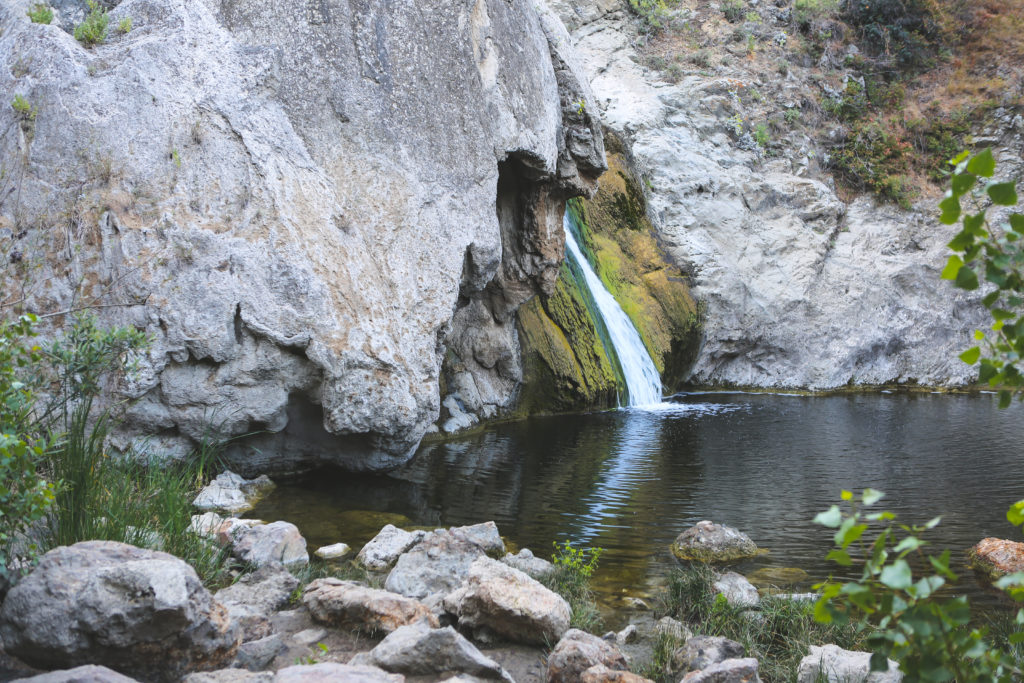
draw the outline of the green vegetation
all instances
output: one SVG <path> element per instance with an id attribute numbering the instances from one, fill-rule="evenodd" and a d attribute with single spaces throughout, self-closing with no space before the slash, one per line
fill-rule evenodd
<path id="1" fill-rule="evenodd" d="M 602 548 L 577 549 L 567 540 L 561 545 L 555 542 L 552 560 L 556 571 L 542 581 L 547 587 L 563 596 L 571 607 L 571 627 L 589 631 L 597 630 L 601 625 L 601 618 L 596 605 L 594 594 L 590 586 L 590 579 L 597 567 Z"/>
<path id="2" fill-rule="evenodd" d="M 889 127 L 873 122 L 859 122 L 854 124 L 845 142 L 835 148 L 831 153 L 829 165 L 840 181 L 859 191 L 868 191 L 895 202 L 904 208 L 908 208 L 915 192 L 907 177 L 912 161 L 912 148 L 910 143 L 895 134 Z"/>
<path id="3" fill-rule="evenodd" d="M 88 47 L 102 43 L 106 40 L 108 32 L 109 16 L 107 11 L 94 0 L 88 0 L 89 13 L 82 23 L 76 26 L 73 33 L 75 39 Z"/>
<path id="4" fill-rule="evenodd" d="M 675 5 L 679 0 L 633 0 L 629 0 L 629 6 L 633 13 L 641 19 L 644 29 L 651 34 L 664 30 L 668 26 L 671 16 L 669 5 Z"/>
<path id="5" fill-rule="evenodd" d="M 53 10 L 46 3 L 37 3 L 31 7 L 27 14 L 30 19 L 33 23 L 48 24 L 52 22 L 54 15 Z"/>
<path id="6" fill-rule="evenodd" d="M 806 31 L 814 21 L 818 20 L 835 12 L 838 6 L 838 0 L 796 0 L 793 6 L 793 19 L 797 26 Z"/>
<path id="7" fill-rule="evenodd" d="M 761 148 L 767 148 L 770 141 L 770 136 L 766 123 L 760 123 L 755 126 L 753 133 L 754 139 Z"/>
<path id="8" fill-rule="evenodd" d="M 822 593 L 814 608 L 815 617 L 821 624 L 844 625 L 867 619 L 871 626 L 862 628 L 872 655 L 872 670 L 885 670 L 887 657 L 897 661 L 906 681 L 1016 681 L 1021 675 L 1021 661 L 1008 652 L 992 645 L 987 627 L 971 627 L 971 608 L 966 596 L 946 597 L 942 589 L 959 579 L 950 568 L 950 550 L 937 554 L 926 553 L 923 534 L 940 523 L 939 517 L 921 525 L 896 525 L 896 516 L 889 511 L 865 512 L 884 496 L 881 492 L 865 488 L 858 501 L 852 492 L 842 491 L 846 512 L 836 505 L 816 517 L 815 521 L 834 530 L 836 547 L 826 556 L 843 567 L 863 566 L 860 579 L 845 583 L 827 582 L 818 586 Z M 1023 500 L 1008 512 L 1009 520 L 1017 525 L 1024 523 Z M 1000 587 L 1021 586 L 1023 575 L 996 584 Z M 1024 632 L 1007 636 L 1014 645 L 1024 640 Z M 1015 617 L 1016 624 L 1024 624 L 1024 609 Z M 1017 599 L 1024 598 L 1024 589 L 1017 589 Z"/>
<path id="9" fill-rule="evenodd" d="M 11 103 L 11 107 L 20 118 L 25 121 L 33 121 L 36 117 L 37 113 L 36 109 L 32 106 L 26 98 L 20 94 L 16 94 Z"/>
<path id="10" fill-rule="evenodd" d="M 721 4 L 721 10 L 726 19 L 731 23 L 736 23 L 743 19 L 746 9 L 746 3 L 742 0 L 724 0 Z"/>
<path id="11" fill-rule="evenodd" d="M 664 607 L 668 614 L 688 624 L 693 631 L 702 635 L 722 636 L 741 643 L 746 649 L 746 656 L 759 659 L 759 675 L 767 682 L 794 680 L 799 663 L 812 644 L 833 643 L 849 649 L 856 649 L 864 639 L 857 624 L 824 624 L 816 622 L 811 602 L 764 596 L 755 612 L 730 606 L 724 596 L 716 595 L 713 586 L 716 576 L 714 570 L 704 563 L 691 563 L 672 574 Z M 654 663 L 643 675 L 666 683 L 679 679 L 670 677 L 664 666 L 671 658 L 672 639 L 662 637 L 656 645 Z"/>
<path id="12" fill-rule="evenodd" d="M 133 26 L 131 17 L 125 17 L 119 21 L 118 26 L 118 31 L 122 34 L 128 34 L 132 30 Z"/>
<path id="13" fill-rule="evenodd" d="M 981 301 L 994 320 L 988 331 L 976 330 L 975 337 L 980 343 L 959 355 L 965 363 L 979 365 L 979 381 L 999 389 L 999 407 L 1008 407 L 1014 395 L 1024 399 L 1024 379 L 1019 366 L 1024 350 L 1024 239 L 1024 215 L 1013 211 L 998 229 L 993 229 L 988 220 L 986 202 L 1002 207 L 1016 207 L 1019 199 L 1014 182 L 984 182 L 995 176 L 996 164 L 990 148 L 970 158 L 965 152 L 952 161 L 955 165 L 949 190 L 939 205 L 941 222 L 948 225 L 962 224 L 962 229 L 948 245 L 954 252 L 942 273 L 942 277 L 953 281 L 955 286 L 966 291 L 978 290 L 981 280 L 994 287 Z"/>

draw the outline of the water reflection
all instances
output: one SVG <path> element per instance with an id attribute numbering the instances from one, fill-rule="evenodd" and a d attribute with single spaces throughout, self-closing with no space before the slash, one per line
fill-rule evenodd
<path id="1" fill-rule="evenodd" d="M 1019 444 L 1024 436 L 1021 407 L 998 412 L 992 397 L 944 396 L 907 394 L 818 397 L 729 394 L 686 396 L 657 410 L 637 410 L 531 419 L 503 425 L 462 440 L 424 447 L 411 464 L 388 475 L 319 474 L 316 478 L 280 487 L 253 515 L 296 522 L 312 544 L 365 542 L 371 532 L 338 522 L 340 510 L 375 510 L 402 514 L 418 525 L 460 525 L 494 519 L 509 540 L 546 555 L 555 540 L 606 548 L 597 578 L 606 595 L 655 593 L 674 562 L 667 549 L 677 533 L 703 518 L 739 527 L 772 553 L 742 568 L 797 565 L 818 581 L 836 568 L 821 559 L 830 546 L 830 532 L 810 523 L 815 514 L 837 500 L 840 488 L 875 487 L 887 492 L 886 506 L 909 522 L 945 515 L 933 539 L 938 547 L 949 546 L 962 564 L 962 551 L 984 536 L 1018 537 L 1003 515 L 1011 502 L 1024 497 Z"/>

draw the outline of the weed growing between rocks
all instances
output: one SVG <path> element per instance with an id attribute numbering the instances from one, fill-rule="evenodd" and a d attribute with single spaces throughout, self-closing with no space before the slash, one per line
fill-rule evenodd
<path id="1" fill-rule="evenodd" d="M 591 632 L 598 631 L 603 624 L 590 583 L 590 578 L 596 569 L 602 548 L 577 549 L 567 540 L 561 545 L 554 543 L 555 551 L 551 559 L 556 571 L 541 582 L 547 587 L 565 598 L 571 609 L 571 627 Z"/>
<path id="2" fill-rule="evenodd" d="M 671 578 L 665 604 L 668 614 L 686 623 L 695 634 L 724 637 L 742 644 L 746 650 L 746 656 L 759 659 L 759 674 L 765 682 L 794 680 L 801 659 L 808 654 L 810 645 L 833 643 L 845 649 L 859 649 L 865 638 L 861 623 L 853 622 L 842 625 L 817 623 L 814 618 L 813 602 L 765 596 L 756 609 L 744 609 L 730 606 L 723 596 L 716 595 L 713 586 L 716 574 L 708 565 L 697 563 L 676 571 Z M 653 660 L 661 663 L 658 678 L 665 681 L 676 680 L 665 673 L 664 667 L 671 659 L 672 637 L 658 639 Z"/>
<path id="3" fill-rule="evenodd" d="M 75 39 L 87 47 L 93 46 L 102 43 L 107 39 L 109 20 L 108 12 L 94 0 L 89 0 L 88 5 L 90 12 L 81 24 L 76 26 L 73 33 Z"/>
<path id="4" fill-rule="evenodd" d="M 28 16 L 33 23 L 50 24 L 54 17 L 53 11 L 46 3 L 36 3 L 27 13 Z"/>

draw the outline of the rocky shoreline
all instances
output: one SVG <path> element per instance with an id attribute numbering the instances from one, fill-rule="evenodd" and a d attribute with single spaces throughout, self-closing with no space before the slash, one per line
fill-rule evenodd
<path id="1" fill-rule="evenodd" d="M 510 554 L 494 522 L 435 530 L 404 530 L 388 524 L 350 560 L 341 558 L 311 566 L 304 539 L 291 523 L 220 517 L 209 509 L 194 516 L 190 533 L 200 534 L 232 555 L 241 568 L 234 583 L 211 593 L 187 563 L 169 554 L 109 541 L 89 541 L 49 551 L 32 571 L 9 591 L 0 609 L 0 636 L 8 661 L 6 678 L 51 683 L 78 681 L 185 681 L 192 683 L 319 681 L 547 681 L 554 683 L 649 680 L 655 650 L 668 654 L 658 673 L 659 680 L 738 682 L 759 681 L 758 664 L 737 641 L 697 633 L 669 615 L 658 620 L 646 605 L 638 605 L 625 629 L 600 636 L 575 627 L 571 603 L 543 583 L 563 569 L 525 549 Z M 712 563 L 760 552 L 741 531 L 706 521 L 682 532 L 672 548 L 676 556 Z M 841 680 L 900 680 L 898 671 L 868 677 L 868 653 L 850 653 L 827 644 L 812 647 L 800 666 L 799 681 Z M 197 507 L 243 510 L 267 487 L 225 472 L 196 498 Z M 742 575 L 729 571 L 718 575 L 713 587 L 729 605 L 759 620 L 759 591 Z"/>

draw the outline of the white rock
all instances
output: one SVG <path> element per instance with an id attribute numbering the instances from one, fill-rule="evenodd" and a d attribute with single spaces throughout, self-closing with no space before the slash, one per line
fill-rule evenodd
<path id="1" fill-rule="evenodd" d="M 712 664 L 701 670 L 688 673 L 683 678 L 681 683 L 761 683 L 758 671 L 758 661 L 753 658 L 743 658 L 741 659 L 728 659 Z"/>
<path id="2" fill-rule="evenodd" d="M 314 554 L 318 557 L 329 560 L 334 559 L 342 559 L 350 553 L 350 546 L 344 543 L 339 542 L 331 545 L 319 547 Z"/>
<path id="3" fill-rule="evenodd" d="M 225 471 L 216 477 L 212 482 L 202 489 L 193 501 L 193 506 L 202 511 L 222 511 L 234 515 L 252 508 L 261 496 L 274 487 L 273 482 L 264 474 L 250 481 L 231 471 Z"/>
<path id="4" fill-rule="evenodd" d="M 327 630 L 322 628 L 311 628 L 296 633 L 292 635 L 292 640 L 300 645 L 308 646 L 313 645 L 324 640 L 328 635 Z"/>
<path id="5" fill-rule="evenodd" d="M 903 677 L 896 662 L 889 660 L 888 671 L 870 672 L 871 654 L 866 652 L 849 651 L 832 644 L 822 646 L 811 646 L 809 654 L 800 661 L 797 679 L 799 683 L 815 683 L 823 681 L 830 683 L 899 683 Z"/>
<path id="6" fill-rule="evenodd" d="M 375 537 L 365 544 L 358 554 L 356 560 L 368 569 L 375 571 L 385 571 L 393 565 L 402 554 L 421 541 L 426 536 L 426 532 L 419 530 L 410 533 L 387 523 Z"/>
<path id="7" fill-rule="evenodd" d="M 724 595 L 729 604 L 735 607 L 750 608 L 758 606 L 760 602 L 760 598 L 756 588 L 743 576 L 735 572 L 728 572 L 719 576 L 713 583 L 713 589 L 715 593 Z"/>
<path id="8" fill-rule="evenodd" d="M 510 553 L 501 558 L 502 562 L 523 572 L 535 579 L 540 580 L 554 573 L 555 569 L 554 565 L 550 562 L 541 558 L 535 557 L 531 550 L 523 548 L 519 553 L 514 555 Z"/>
<path id="9" fill-rule="evenodd" d="M 215 512 L 208 512 L 198 515 L 192 515 L 190 524 L 188 531 L 195 534 L 208 537 L 213 537 L 221 526 L 225 520 Z"/>
<path id="10" fill-rule="evenodd" d="M 219 538 L 227 536 L 233 554 L 240 560 L 253 566 L 260 567 L 274 563 L 280 563 L 286 566 L 296 566 L 308 564 L 309 559 L 306 547 L 306 542 L 295 525 L 284 521 L 278 521 L 267 524 L 258 521 L 254 524 L 249 524 L 249 520 L 234 520 L 230 519 L 225 521 L 218 533 Z"/>

